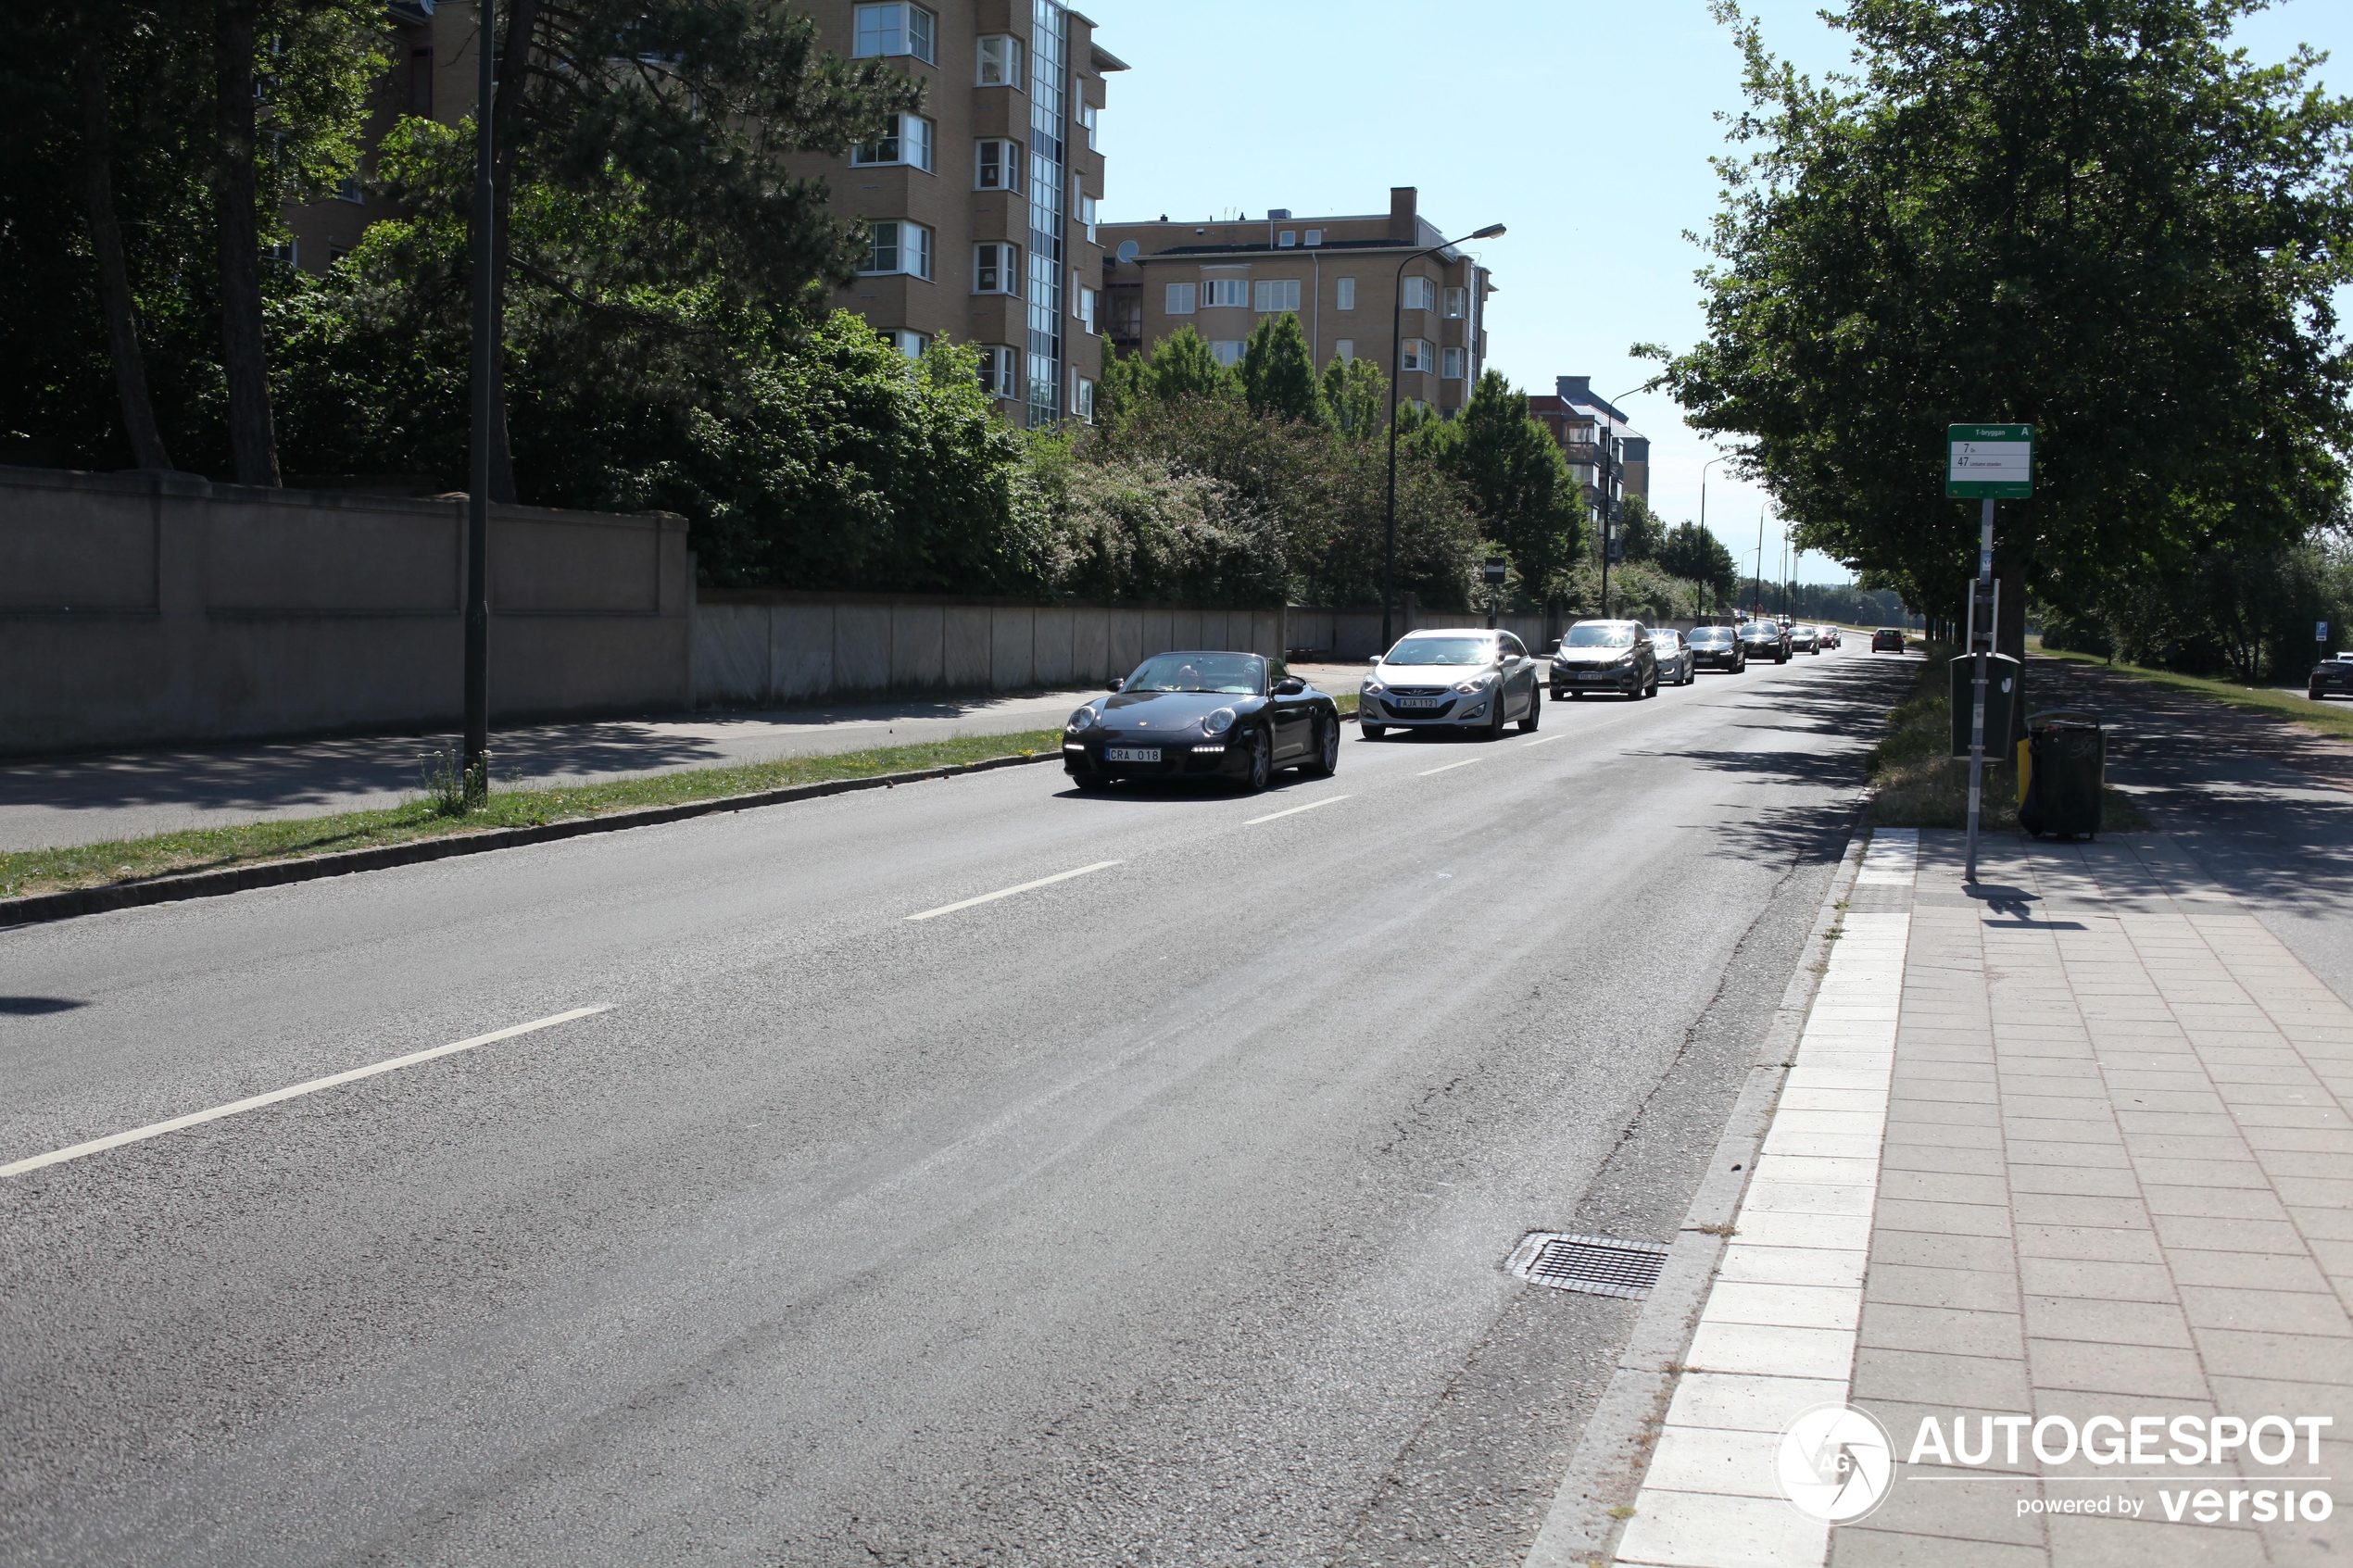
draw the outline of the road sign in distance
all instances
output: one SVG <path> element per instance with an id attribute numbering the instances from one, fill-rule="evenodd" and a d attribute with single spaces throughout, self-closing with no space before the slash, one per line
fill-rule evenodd
<path id="1" fill-rule="evenodd" d="M 2023 499 L 2032 495 L 2033 426 L 2022 424 L 1949 425 L 1947 495 L 1954 498 Z"/>
<path id="2" fill-rule="evenodd" d="M 1504 558 L 1486 558 L 1484 564 L 1484 581 L 1491 584 L 1503 584 L 1507 579 L 1507 563 Z"/>

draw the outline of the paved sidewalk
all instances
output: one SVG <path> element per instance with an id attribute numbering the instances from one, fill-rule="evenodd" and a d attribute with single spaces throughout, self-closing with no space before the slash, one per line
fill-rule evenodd
<path id="1" fill-rule="evenodd" d="M 2353 1519 L 2281 1516 L 2334 1511 L 2353 1452 L 2353 1010 L 2171 839 L 2142 834 L 2070 846 L 1990 838 L 1974 893 L 1961 884 L 1959 834 L 1919 833 L 1916 879 L 1894 875 L 1912 834 L 1880 834 L 1785 1091 L 1617 1560 L 1694 1568 L 1760 1564 L 2251 1564 L 2353 1562 Z M 1802 1408 L 1843 1400 L 1870 1412 L 1888 1429 L 1896 1462 L 1877 1512 L 1835 1528 L 1811 1523 L 1780 1494 L 1780 1429 Z M 1883 1083 L 1884 1135 L 1870 1135 L 1878 1010 L 1896 952 L 1902 979 Z M 2178 1417 L 2229 1439 L 2222 1461 L 2182 1464 Z M 1930 1419 L 1950 1454 L 1919 1445 Z"/>

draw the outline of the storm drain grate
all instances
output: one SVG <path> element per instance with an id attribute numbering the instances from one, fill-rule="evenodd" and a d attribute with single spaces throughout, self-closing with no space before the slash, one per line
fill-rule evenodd
<path id="1" fill-rule="evenodd" d="M 1555 1288 L 1637 1299 L 1644 1298 L 1659 1277 L 1670 1248 L 1667 1244 L 1596 1236 L 1535 1233 L 1524 1239 L 1506 1264 L 1510 1272 L 1529 1282 Z"/>

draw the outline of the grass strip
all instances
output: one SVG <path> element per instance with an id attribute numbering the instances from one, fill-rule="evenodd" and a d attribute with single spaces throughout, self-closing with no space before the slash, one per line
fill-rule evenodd
<path id="1" fill-rule="evenodd" d="M 1966 829 L 1969 760 L 1949 756 L 1952 719 L 1944 684 L 1949 649 L 1933 645 L 1914 694 L 1889 712 L 1886 732 L 1869 758 L 1873 795 L 1870 819 L 1876 827 Z M 1998 832 L 2016 827 L 2018 771 L 2014 757 L 1994 755 L 1990 747 L 1982 782 L 1982 825 Z M 2103 790 L 2101 816 L 2103 832 L 2146 831 L 2151 823 L 2115 785 Z"/>
<path id="2" fill-rule="evenodd" d="M 422 797 L 391 808 L 169 833 L 69 847 L 0 852 L 0 897 L 11 897 L 125 883 L 161 876 L 387 846 L 493 829 L 532 826 L 629 809 L 704 800 L 797 785 L 967 764 L 988 759 L 1059 748 L 1061 731 L 1057 728 L 840 753 L 787 757 L 766 762 L 672 771 L 640 778 L 531 789 L 494 789 L 486 805 L 462 815 L 448 814 L 434 800 Z"/>
<path id="3" fill-rule="evenodd" d="M 2109 671 L 2176 692 L 2207 697 L 2243 710 L 2295 722 L 2315 733 L 2336 739 L 2353 740 L 2353 705 L 2334 705 L 2283 691 L 2247 687 L 2233 683 L 2106 660 L 2093 654 L 2039 649 L 2045 657 Z"/>

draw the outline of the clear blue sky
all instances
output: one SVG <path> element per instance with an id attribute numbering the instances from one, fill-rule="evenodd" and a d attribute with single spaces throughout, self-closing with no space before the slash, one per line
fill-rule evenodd
<path id="1" fill-rule="evenodd" d="M 1704 258 L 1683 234 L 1704 230 L 1718 201 L 1708 158 L 1724 146 L 1716 114 L 1739 107 L 1738 56 L 1701 0 L 1656 0 L 1627 6 L 1502 0 L 1452 6 L 1382 0 L 1078 0 L 1103 46 L 1133 68 L 1112 79 L 1101 135 L 1108 164 L 1103 219 L 1196 218 L 1286 207 L 1302 214 L 1385 212 L 1390 185 L 1418 186 L 1422 212 L 1453 234 L 1503 220 L 1511 232 L 1478 249 L 1501 287 L 1489 314 L 1491 364 L 1530 390 L 1549 390 L 1556 374 L 1591 374 L 1603 396 L 1642 383 L 1653 370 L 1625 352 L 1638 340 L 1687 348 L 1705 326 L 1694 271 Z M 2331 52 L 2322 80 L 2339 93 L 2353 91 L 2353 2 L 2290 0 L 2246 24 L 2239 40 L 2258 61 L 2284 59 L 2300 41 Z M 1700 516 L 1700 465 L 1712 454 L 1663 394 L 1626 402 L 1654 448 L 1653 502 L 1670 522 Z M 1815 76 L 1846 63 L 1847 43 L 1820 21 L 1815 0 L 1753 3 L 1775 51 Z M 1714 469 L 1706 483 L 1706 521 L 1751 570 L 1763 496 Z M 1821 556 L 1805 558 L 1802 581 L 1843 582 L 1844 570 Z M 1767 523 L 1766 576 L 1777 572 L 1776 524 Z"/>

